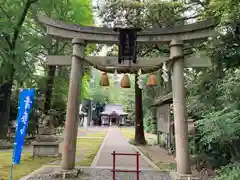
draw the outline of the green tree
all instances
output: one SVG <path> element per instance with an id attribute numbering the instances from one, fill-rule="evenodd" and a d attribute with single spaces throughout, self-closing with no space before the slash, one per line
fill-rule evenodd
<path id="1" fill-rule="evenodd" d="M 1 47 L 1 68 L 0 66 L 1 75 L 0 82 L 2 83 L 9 82 L 11 85 L 10 90 L 14 82 L 14 78 L 18 65 L 21 64 L 23 58 L 25 53 L 22 49 L 21 44 L 24 34 L 22 34 L 22 28 L 26 18 L 29 10 L 32 4 L 36 3 L 36 0 L 26 0 L 22 1 L 18 0 L 10 1 L 1 1 L 0 8 L 1 23 L 0 28 L 1 36 L 2 40 Z M 8 122 L 10 109 L 11 97 L 11 89 L 7 96 L 5 107 L 1 113 L 1 121 L 0 138 L 4 138 L 6 136 L 8 128 Z"/>
<path id="2" fill-rule="evenodd" d="M 38 23 L 37 12 L 51 17 L 57 19 L 72 21 L 79 24 L 86 25 L 93 25 L 93 19 L 91 1 L 86 0 L 78 1 L 34 1 L 28 0 L 20 1 L 16 0 L 1 2 L 0 9 L 1 17 L 3 17 L 1 24 L 1 36 L 2 40 L 0 44 L 0 70 L 0 82 L 3 83 L 9 81 L 13 84 L 14 91 L 21 87 L 36 87 L 40 92 L 45 94 L 45 105 L 41 108 L 47 111 L 51 108 L 56 108 L 57 103 L 58 104 L 64 105 L 62 111 L 65 111 L 65 105 L 68 89 L 68 82 L 69 68 L 52 66 L 50 67 L 46 66 L 44 59 L 48 54 L 52 55 L 71 54 L 71 43 L 69 42 L 56 40 L 45 35 L 44 28 Z M 8 104 L 5 105 L 6 109 L 2 115 L 5 117 L 1 119 L 1 124 L 5 124 L 1 128 L 1 138 L 6 135 L 8 118 L 7 107 L 9 107 L 10 97 L 9 94 Z M 87 53 L 91 53 L 94 48 L 89 46 L 87 49 Z M 56 73 L 57 75 L 56 81 L 61 83 L 62 86 L 54 82 L 54 77 Z M 89 78 L 85 75 L 83 83 L 88 83 Z M 51 106 L 52 86 L 54 90 L 53 97 L 53 103 Z M 15 111 L 17 104 L 15 103 L 10 111 Z M 42 82 L 47 81 L 47 87 L 46 89 Z M 48 78 L 45 78 L 44 72 L 48 73 Z M 84 89 L 83 94 L 85 97 L 87 89 Z M 16 119 L 15 114 L 10 119 Z M 17 95 L 11 98 L 17 98 Z M 44 75 L 39 76 L 39 73 Z"/>
<path id="3" fill-rule="evenodd" d="M 194 4 L 194 6 L 201 6 L 201 9 L 198 13 L 200 19 L 205 19 L 214 16 L 219 19 L 220 23 L 216 29 L 218 33 L 218 37 L 206 41 L 201 48 L 207 51 L 212 61 L 212 67 L 208 69 L 193 69 L 190 71 L 186 71 L 187 76 L 186 78 L 187 82 L 188 96 L 189 114 L 196 119 L 197 129 L 197 133 L 192 138 L 192 143 L 195 144 L 193 153 L 197 154 L 202 161 L 206 161 L 215 168 L 228 164 L 233 160 L 239 160 L 239 155 L 240 149 L 238 145 L 239 141 L 239 125 L 238 121 L 239 105 L 238 101 L 239 97 L 238 89 L 239 83 L 239 68 L 240 42 L 237 34 L 236 33 L 236 26 L 240 19 L 239 14 L 240 2 L 232 0 L 226 1 L 211 0 L 209 1 L 204 1 L 201 3 L 197 1 L 191 1 L 190 4 Z M 221 171 L 223 179 L 234 177 L 234 170 L 229 173 Z M 233 165 L 239 170 L 237 164 Z"/>
<path id="4" fill-rule="evenodd" d="M 93 23 L 93 18 L 92 11 L 91 2 L 87 0 L 77 1 L 76 0 L 72 1 L 66 0 L 68 1 L 42 1 L 38 3 L 33 11 L 35 19 L 37 22 L 36 12 L 40 12 L 47 16 L 52 18 L 54 19 L 58 19 L 75 23 L 83 25 L 92 25 Z M 68 51 L 71 51 L 71 42 L 61 41 L 58 40 L 56 41 L 52 39 L 49 41 L 44 41 L 48 43 L 43 45 L 43 51 L 46 51 L 48 55 L 51 55 L 68 54 Z M 51 100 L 54 81 L 54 77 L 56 72 L 56 66 L 48 66 L 46 71 L 47 71 L 48 76 L 47 81 L 47 86 L 45 94 L 45 98 L 44 111 L 47 114 L 51 107 Z M 83 81 L 83 87 L 87 87 L 88 79 L 89 79 L 87 75 L 85 75 Z M 83 95 L 87 95 L 86 93 L 86 89 L 83 89 Z M 80 7 L 81 11 L 78 11 Z M 48 38 L 50 37 L 46 37 L 44 38 Z"/>

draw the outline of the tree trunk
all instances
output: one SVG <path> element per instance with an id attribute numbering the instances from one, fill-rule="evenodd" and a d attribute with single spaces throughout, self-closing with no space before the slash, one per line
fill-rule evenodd
<path id="1" fill-rule="evenodd" d="M 93 101 L 89 100 L 88 107 L 88 126 L 90 126 L 92 121 L 92 102 Z"/>
<path id="2" fill-rule="evenodd" d="M 7 83 L 6 82 L 3 88 L 3 92 L 4 100 L 3 109 L 2 113 L 0 117 L 1 123 L 2 125 L 0 127 L 0 139 L 3 139 L 7 137 L 8 130 L 9 124 L 10 113 L 11 103 L 12 89 L 13 85 L 13 81 L 15 72 L 15 68 L 14 68 L 13 64 L 9 67 L 10 75 L 9 79 L 10 79 Z M 12 60 L 15 60 L 16 55 L 15 57 L 14 53 L 11 57 Z"/>
<path id="3" fill-rule="evenodd" d="M 146 142 L 144 134 L 143 117 L 142 100 L 142 91 L 138 86 L 137 82 L 138 78 L 138 76 L 136 73 L 135 78 L 135 143 L 138 144 L 146 144 Z"/>
<path id="4" fill-rule="evenodd" d="M 10 109 L 10 105 L 8 104 L 12 101 L 10 101 L 10 96 L 7 96 L 7 100 L 5 102 L 5 106 L 3 111 L 1 112 L 0 113 L 1 120 L 0 123 L 1 121 L 0 126 L 0 139 L 5 139 L 7 137 L 8 129 L 9 122 L 8 118 L 9 114 L 8 116 Z"/>
<path id="5" fill-rule="evenodd" d="M 0 110 L 0 139 L 2 139 L 6 138 L 8 131 L 9 120 L 9 116 L 11 101 L 11 88 L 12 86 L 9 81 L 8 83 L 3 84 L 1 90 L 2 92 L 0 94 L 1 94 L 1 98 L 0 105 L 1 105 Z"/>
<path id="6" fill-rule="evenodd" d="M 48 66 L 48 75 L 47 80 L 46 84 L 47 82 L 46 88 L 47 86 L 46 90 L 45 95 L 44 110 L 44 113 L 47 114 L 51 107 L 51 103 L 53 90 L 54 80 L 56 68 L 56 66 Z"/>

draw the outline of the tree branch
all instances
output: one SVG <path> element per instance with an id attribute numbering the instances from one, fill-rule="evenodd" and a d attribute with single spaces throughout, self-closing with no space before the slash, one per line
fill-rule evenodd
<path id="1" fill-rule="evenodd" d="M 154 48 L 160 52 L 162 53 L 169 54 L 170 52 L 170 50 L 166 49 L 160 49 L 156 44 Z"/>
<path id="2" fill-rule="evenodd" d="M 196 15 L 188 17 L 185 17 L 177 19 L 177 21 L 184 21 L 197 18 L 201 15 L 199 14 Z"/>
<path id="3" fill-rule="evenodd" d="M 161 26 L 157 20 L 157 22 L 153 22 L 156 20 L 152 18 L 151 18 L 149 14 L 148 13 L 144 14 L 148 17 L 152 25 L 152 26 L 156 24 L 157 23 L 161 29 Z"/>
<path id="4" fill-rule="evenodd" d="M 134 27 L 136 27 L 136 24 L 132 22 L 129 18 L 129 12 L 130 14 L 129 10 L 126 14 L 125 18 L 129 24 L 133 26 Z"/>
<path id="5" fill-rule="evenodd" d="M 33 72 L 29 66 L 29 64 L 26 59 L 27 58 L 23 58 L 23 59 L 26 64 L 26 66 L 28 70 L 32 75 L 33 73 Z"/>
<path id="6" fill-rule="evenodd" d="M 65 48 L 67 46 L 68 42 L 65 42 L 61 48 L 60 48 L 59 52 L 62 52 Z"/>
<path id="7" fill-rule="evenodd" d="M 35 8 L 31 8 L 33 16 L 33 18 L 41 27 L 43 29 L 46 31 L 45 25 L 44 27 L 43 25 L 39 20 L 37 16 L 37 12 Z"/>
<path id="8" fill-rule="evenodd" d="M 27 0 L 27 1 L 23 10 L 23 12 L 19 19 L 19 21 L 18 21 L 16 26 L 14 32 L 11 44 L 11 47 L 9 47 L 13 50 L 15 49 L 16 43 L 19 36 L 20 31 L 23 24 L 27 15 L 28 11 L 31 6 L 31 4 L 37 2 L 37 0 Z"/>
<path id="9" fill-rule="evenodd" d="M 38 46 L 39 45 L 34 45 L 30 47 L 23 52 L 27 52 Z"/>
<path id="10" fill-rule="evenodd" d="M 150 48 L 149 46 L 149 49 L 144 52 L 143 54 L 139 53 L 141 57 L 143 57 L 147 55 L 149 53 L 155 48 L 153 47 Z"/>
<path id="11" fill-rule="evenodd" d="M 2 34 L 4 38 L 9 46 L 10 47 L 11 46 L 11 42 L 10 37 L 9 35 L 3 32 L 2 33 Z"/>
<path id="12" fill-rule="evenodd" d="M 53 52 L 54 55 L 58 54 L 59 52 L 60 41 L 56 40 L 55 46 L 55 50 Z"/>
<path id="13" fill-rule="evenodd" d="M 0 8 L 7 18 L 11 21 L 11 18 L 0 4 Z"/>

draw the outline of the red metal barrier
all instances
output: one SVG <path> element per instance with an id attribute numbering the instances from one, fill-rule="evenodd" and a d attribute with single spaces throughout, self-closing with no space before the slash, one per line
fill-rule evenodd
<path id="1" fill-rule="evenodd" d="M 116 172 L 136 172 L 137 178 L 137 180 L 141 180 L 139 178 L 139 172 L 142 172 L 139 169 L 139 158 L 140 154 L 138 152 L 136 153 L 116 153 L 114 150 L 112 154 L 113 156 L 113 169 L 111 170 L 113 173 L 113 180 L 116 180 Z M 126 170 L 116 169 L 116 155 L 131 156 L 136 156 L 136 170 Z"/>

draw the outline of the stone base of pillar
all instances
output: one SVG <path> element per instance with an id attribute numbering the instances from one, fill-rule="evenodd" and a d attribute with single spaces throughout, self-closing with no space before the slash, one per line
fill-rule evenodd
<path id="1" fill-rule="evenodd" d="M 81 174 L 82 174 L 82 173 L 81 169 L 76 169 L 76 168 L 72 170 L 65 170 L 61 169 L 60 172 L 61 177 L 62 175 L 62 179 L 76 178 L 77 177 Z"/>
<path id="2" fill-rule="evenodd" d="M 34 142 L 32 143 L 33 149 L 33 157 L 56 157 L 60 156 L 59 149 L 59 143 L 61 142 L 56 141 L 58 142 Z"/>
<path id="3" fill-rule="evenodd" d="M 171 176 L 173 180 L 200 180 L 200 178 L 198 174 L 180 174 L 174 171 L 172 171 L 171 173 L 170 171 L 170 176 Z"/>

